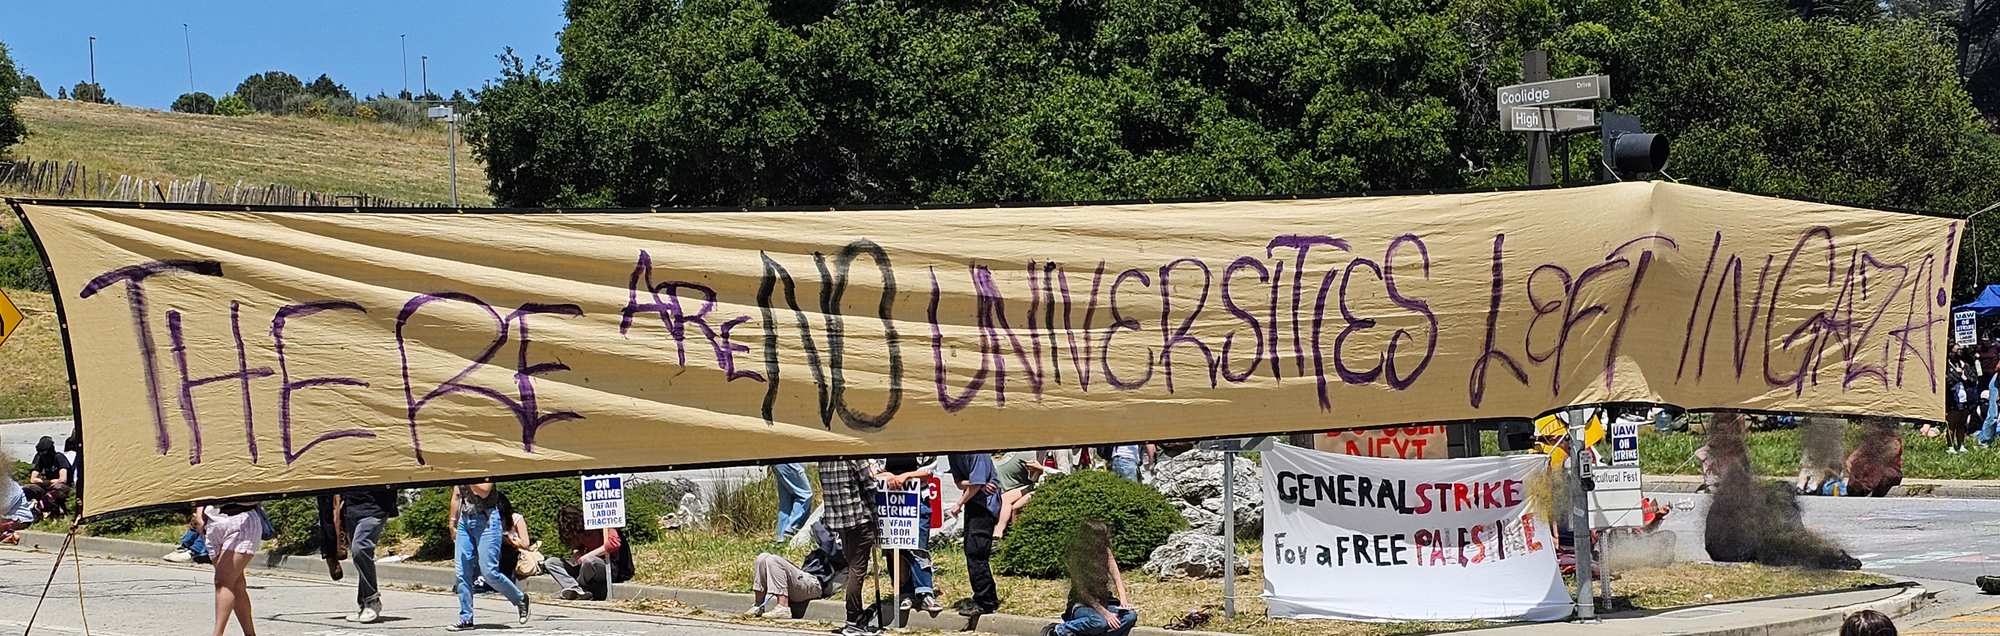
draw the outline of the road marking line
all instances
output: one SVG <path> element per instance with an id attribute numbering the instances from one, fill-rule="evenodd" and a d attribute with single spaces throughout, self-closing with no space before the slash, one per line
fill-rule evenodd
<path id="1" fill-rule="evenodd" d="M 1939 622 L 2000 622 L 2000 617 L 1953 617 L 1955 618 L 1944 619 Z"/>

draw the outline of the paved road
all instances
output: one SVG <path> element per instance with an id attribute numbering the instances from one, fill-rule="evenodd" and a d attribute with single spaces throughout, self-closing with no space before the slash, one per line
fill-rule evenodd
<path id="1" fill-rule="evenodd" d="M 213 625 L 211 571 L 204 566 L 181 566 L 84 558 L 81 565 L 90 633 L 100 636 L 149 636 L 159 634 L 207 634 Z M 385 622 L 357 626 L 340 618 L 354 606 L 354 586 L 323 581 L 252 575 L 249 585 L 259 633 L 311 636 L 391 636 L 399 634 L 436 634 L 456 619 L 456 597 L 444 594 L 384 589 Z M 537 604 L 529 627 L 515 626 L 515 611 L 503 599 L 487 594 L 476 602 L 476 615 L 486 628 L 479 632 L 515 636 L 799 636 L 824 633 L 634 614 L 552 604 Z M 0 598 L 0 634 L 22 634 L 53 562 L 53 555 L 0 548 Z M 76 567 L 66 560 L 36 622 L 34 633 L 62 636 L 85 633 L 77 601 Z"/>
<path id="2" fill-rule="evenodd" d="M 59 448 L 73 429 L 73 422 L 67 419 L 51 419 L 53 420 L 16 421 L 0 425 L 0 452 L 4 452 L 6 456 L 17 461 L 28 461 L 32 459 L 34 446 L 41 436 L 51 436 Z"/>
<path id="3" fill-rule="evenodd" d="M 2000 500 L 1979 499 L 1801 497 L 1807 526 L 1828 536 L 1864 563 L 1864 569 L 1893 577 L 1915 577 L 1971 584 L 1978 575 L 2000 574 Z M 1707 560 L 1701 541 L 1702 522 L 1708 501 L 1708 496 L 1670 493 L 1655 496 L 1677 506 L 1664 525 L 1681 536 L 1677 544 L 1680 559 Z"/>

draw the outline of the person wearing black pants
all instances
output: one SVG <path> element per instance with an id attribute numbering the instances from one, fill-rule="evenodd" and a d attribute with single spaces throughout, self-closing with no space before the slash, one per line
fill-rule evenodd
<path id="1" fill-rule="evenodd" d="M 874 503 L 875 483 L 872 467 L 869 462 L 856 460 L 821 461 L 818 466 L 823 496 L 823 523 L 840 537 L 848 569 L 845 590 L 846 624 L 841 631 L 842 636 L 874 636 L 881 633 L 879 626 L 870 624 L 863 610 L 862 585 L 869 573 L 877 538 L 877 522 Z"/>
<path id="2" fill-rule="evenodd" d="M 949 460 L 951 472 L 963 494 L 953 510 L 953 514 L 965 514 L 963 546 L 972 593 L 971 603 L 959 611 L 962 616 L 973 617 L 996 612 L 1001 604 L 989 563 L 992 553 L 994 530 L 997 524 L 1001 501 L 998 474 L 990 455 L 983 453 L 953 454 Z"/>

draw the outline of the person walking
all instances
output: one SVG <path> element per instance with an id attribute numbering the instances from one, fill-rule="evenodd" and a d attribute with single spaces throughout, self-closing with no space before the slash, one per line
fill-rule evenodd
<path id="1" fill-rule="evenodd" d="M 352 622 L 373 623 L 381 619 L 381 605 L 375 555 L 378 543 L 389 520 L 399 515 L 397 490 L 390 488 L 371 488 L 343 492 L 338 495 L 341 527 L 345 529 L 348 540 L 347 551 L 357 578 L 357 611 L 346 619 Z"/>
<path id="2" fill-rule="evenodd" d="M 215 617 L 213 636 L 224 636 L 231 617 L 234 616 L 244 636 L 256 636 L 245 574 L 248 564 L 261 546 L 266 520 L 260 502 L 239 502 L 202 508 L 195 516 L 196 529 L 202 533 L 212 553 L 211 558 L 214 565 Z"/>
<path id="3" fill-rule="evenodd" d="M 845 586 L 846 624 L 841 631 L 842 636 L 871 636 L 882 633 L 879 627 L 868 624 L 863 612 L 862 585 L 869 573 L 877 538 L 876 518 L 874 505 L 875 483 L 870 463 L 862 460 L 821 461 L 818 466 L 822 489 L 824 510 L 823 519 L 828 528 L 838 535 L 847 561 L 847 572 Z"/>
<path id="4" fill-rule="evenodd" d="M 968 603 L 959 610 L 960 615 L 972 618 L 998 611 L 1000 602 L 990 566 L 993 546 L 993 536 L 998 520 L 1002 500 L 999 480 L 992 456 L 986 453 L 962 453 L 950 455 L 949 466 L 962 494 L 951 514 L 964 514 L 962 543 L 972 595 Z"/>
<path id="5" fill-rule="evenodd" d="M 498 491 L 490 481 L 455 487 L 450 503 L 448 517 L 453 525 L 456 552 L 454 562 L 458 582 L 456 586 L 460 608 L 458 621 L 448 631 L 463 631 L 477 628 L 473 621 L 473 584 L 476 576 L 519 608 L 519 625 L 527 625 L 530 617 L 530 602 L 507 575 L 498 570 L 500 546 L 504 527 L 500 518 Z"/>
<path id="6" fill-rule="evenodd" d="M 804 463 L 773 464 L 772 469 L 776 481 L 779 500 L 779 511 L 777 523 L 776 542 L 781 543 L 804 526 L 811 512 L 813 493 L 812 485 Z"/>
<path id="7" fill-rule="evenodd" d="M 1090 519 L 1080 526 L 1071 542 L 1066 561 L 1071 586 L 1063 623 L 1047 625 L 1042 631 L 1043 636 L 1126 636 L 1137 623 L 1139 617 L 1129 606 L 1129 597 L 1122 575 L 1110 546 L 1110 530 L 1104 522 Z"/>

